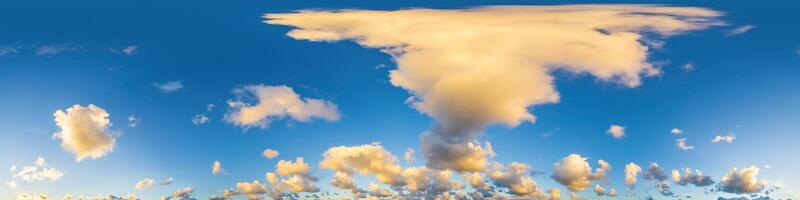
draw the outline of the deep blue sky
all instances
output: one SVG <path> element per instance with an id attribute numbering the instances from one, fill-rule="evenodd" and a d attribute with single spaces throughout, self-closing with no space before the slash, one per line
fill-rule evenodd
<path id="1" fill-rule="evenodd" d="M 727 13 L 722 19 L 731 24 L 667 39 L 666 46 L 650 55 L 652 61 L 668 61 L 661 76 L 644 79 L 643 85 L 633 89 L 597 81 L 594 77 L 559 74 L 556 85 L 561 95 L 560 103 L 531 107 L 539 121 L 512 128 L 491 127 L 482 138 L 492 143 L 497 154 L 496 161 L 529 163 L 536 170 L 551 174 L 553 162 L 573 152 L 588 157 L 593 166 L 598 158 L 612 163 L 611 182 L 622 190 L 623 165 L 632 161 L 642 166 L 654 161 L 669 169 L 691 167 L 718 179 L 732 167 L 759 166 L 761 170 L 759 177 L 784 187 L 780 192 L 797 197 L 800 175 L 796 170 L 800 124 L 800 36 L 800 17 L 796 14 L 799 3 L 792 1 L 500 1 L 207 1 L 50 1 L 0 1 L 0 46 L 18 47 L 18 53 L 0 55 L 0 108 L 0 167 L 30 165 L 39 156 L 66 174 L 56 182 L 18 182 L 16 190 L 2 185 L 0 198 L 15 198 L 18 193 L 46 193 L 57 199 L 68 193 L 90 195 L 135 193 L 143 199 L 153 199 L 187 186 L 197 187 L 196 196 L 202 199 L 243 181 L 262 180 L 265 172 L 272 170 L 278 159 L 268 160 L 259 156 L 266 147 L 280 150 L 279 160 L 301 156 L 314 165 L 321 160 L 321 153 L 330 147 L 378 142 L 400 157 L 407 147 L 419 148 L 419 133 L 433 126 L 432 119 L 403 103 L 409 93 L 388 83 L 388 70 L 395 67 L 388 55 L 347 42 L 318 43 L 291 39 L 284 34 L 291 28 L 261 23 L 263 13 L 280 13 L 306 9 L 370 9 L 391 10 L 414 7 L 437 8 L 463 8 L 487 5 L 539 5 L 585 3 L 655 3 L 709 8 Z M 343 116 L 338 122 L 277 122 L 267 129 L 244 130 L 223 121 L 227 100 L 233 99 L 232 88 L 262 83 L 268 85 L 287 85 L 305 97 L 325 99 L 337 104 Z M 53 112 L 76 105 L 94 104 L 107 110 L 118 137 L 114 151 L 101 159 L 76 162 L 72 154 L 63 150 L 50 136 L 59 129 L 53 122 Z M 175 184 L 135 192 L 133 184 L 146 177 L 157 179 L 175 178 Z M 50 56 L 35 55 L 37 47 L 62 44 L 76 49 Z M 627 137 L 618 141 L 604 134 L 610 123 L 627 126 Z M 152 84 L 180 80 L 185 88 L 165 95 Z M 214 160 L 222 161 L 228 175 L 212 177 L 209 167 Z M 710 142 L 713 135 L 734 134 L 738 137 L 732 144 Z M 674 140 L 684 136 L 696 149 L 679 151 Z M 744 24 L 757 27 L 740 35 L 726 36 L 727 32 Z M 195 125 L 190 121 L 194 115 L 203 113 L 212 119 L 209 124 Z M 534 178 L 546 188 L 559 186 L 546 174 Z M 676 186 L 677 193 L 703 194 L 701 189 Z M 113 51 L 132 45 L 138 46 L 134 56 Z M 129 114 L 142 119 L 138 127 L 127 127 Z M 686 131 L 681 137 L 668 133 L 674 127 Z M 314 169 L 315 174 L 329 178 L 331 171 Z M 691 72 L 680 67 L 688 62 L 696 66 Z M 206 111 L 206 104 L 216 104 L 214 111 Z M 11 180 L 11 175 L 2 173 L 0 179 Z"/>

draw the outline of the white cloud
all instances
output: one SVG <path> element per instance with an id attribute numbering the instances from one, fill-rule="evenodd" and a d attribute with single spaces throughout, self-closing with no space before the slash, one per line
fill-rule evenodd
<path id="1" fill-rule="evenodd" d="M 126 55 L 132 55 L 137 53 L 138 46 L 136 45 L 130 45 L 123 49 L 122 48 L 122 53 Z"/>
<path id="2" fill-rule="evenodd" d="M 128 126 L 133 127 L 137 127 L 138 125 L 141 121 L 141 119 L 136 117 L 137 116 L 131 115 L 128 118 Z"/>
<path id="3" fill-rule="evenodd" d="M 20 170 L 13 174 L 12 173 L 12 178 L 18 178 L 27 182 L 44 181 L 44 180 L 51 181 L 56 181 L 62 177 L 64 173 L 57 169 L 48 165 L 44 157 L 38 157 L 34 165 L 23 166 Z"/>
<path id="4" fill-rule="evenodd" d="M 193 187 L 185 187 L 187 188 L 179 189 L 175 192 L 172 194 L 170 199 L 173 198 L 181 200 L 189 200 L 193 199 L 192 196 L 195 190 Z"/>
<path id="5" fill-rule="evenodd" d="M 14 181 L 9 181 L 5 183 L 8 184 L 6 185 L 12 189 L 14 189 L 18 186 L 16 182 Z"/>
<path id="6" fill-rule="evenodd" d="M 42 56 L 47 56 L 51 57 L 65 52 L 73 52 L 81 50 L 81 46 L 73 46 L 68 43 L 62 43 L 64 44 L 48 45 L 43 45 L 36 49 L 36 54 Z"/>
<path id="7" fill-rule="evenodd" d="M 384 149 L 380 144 L 368 144 L 370 145 L 350 146 L 341 146 L 329 148 L 323 155 L 323 159 L 319 164 L 320 169 L 328 169 L 350 175 L 357 173 L 364 175 L 375 175 L 378 182 L 391 185 L 401 183 L 401 173 L 403 169 L 397 162 L 397 158 L 389 152 Z"/>
<path id="8" fill-rule="evenodd" d="M 415 149 L 411 148 L 407 148 L 406 152 L 404 154 L 404 159 L 408 165 L 412 165 L 414 162 L 414 157 Z"/>
<path id="9" fill-rule="evenodd" d="M 714 182 L 710 176 L 704 176 L 701 171 L 697 170 L 693 172 L 688 168 L 684 168 L 682 175 L 678 170 L 672 170 L 672 179 L 679 185 L 683 185 L 692 184 L 699 187 L 707 186 L 713 184 Z"/>
<path id="10" fill-rule="evenodd" d="M 605 188 L 604 188 L 598 184 L 597 183 L 594 187 L 593 191 L 595 192 L 597 196 L 602 196 L 606 195 L 606 191 L 607 192 Z"/>
<path id="11" fill-rule="evenodd" d="M 645 32 L 668 36 L 721 24 L 715 18 L 722 14 L 708 9 L 689 7 L 671 7 L 652 5 L 568 5 L 564 6 L 494 6 L 455 10 L 413 9 L 390 11 L 349 10 L 331 11 L 303 11 L 295 13 L 265 15 L 266 23 L 296 27 L 288 35 L 293 38 L 314 41 L 352 40 L 365 47 L 377 48 L 392 56 L 398 67 L 390 72 L 390 83 L 409 91 L 413 97 L 407 102 L 414 108 L 434 118 L 438 125 L 421 136 L 427 141 L 421 150 L 431 167 L 458 170 L 483 170 L 486 166 L 474 168 L 446 168 L 464 166 L 453 162 L 463 162 L 466 157 L 474 158 L 477 151 L 464 151 L 469 144 L 481 144 L 474 141 L 487 125 L 500 124 L 513 127 L 525 122 L 535 122 L 535 116 L 529 112 L 529 107 L 542 104 L 555 103 L 560 99 L 551 72 L 560 70 L 578 74 L 590 74 L 605 82 L 615 82 L 631 87 L 640 86 L 642 76 L 655 76 L 661 71 L 646 61 L 650 49 L 643 43 L 646 39 L 657 40 Z"/>
<path id="12" fill-rule="evenodd" d="M 171 185 L 174 181 L 175 180 L 171 177 L 170 177 L 166 179 L 158 182 L 159 185 Z"/>
<path id="13" fill-rule="evenodd" d="M 277 192 L 277 193 L 281 193 L 285 191 L 295 192 L 318 192 L 320 189 L 313 185 L 319 180 L 310 174 L 310 166 L 306 163 L 302 157 L 298 157 L 295 162 L 283 160 L 279 161 L 275 168 L 275 173 L 269 171 L 265 176 L 268 181 Z"/>
<path id="14" fill-rule="evenodd" d="M 206 116 L 207 115 L 202 114 L 198 114 L 193 117 L 192 117 L 191 121 L 196 125 L 200 125 L 204 124 L 209 123 L 211 119 Z"/>
<path id="15" fill-rule="evenodd" d="M 611 125 L 607 131 L 606 132 L 616 139 L 620 139 L 625 136 L 625 131 L 626 127 L 621 126 L 617 125 Z"/>
<path id="16" fill-rule="evenodd" d="M 16 44 L 12 44 L 8 45 L 0 46 L 0 56 L 4 56 L 9 55 L 13 56 L 17 54 L 22 47 L 20 45 Z"/>
<path id="17" fill-rule="evenodd" d="M 262 152 L 262 156 L 264 156 L 266 158 L 271 159 L 277 157 L 279 155 L 279 151 L 271 149 L 266 149 Z"/>
<path id="18" fill-rule="evenodd" d="M 182 83 L 182 81 L 169 81 L 171 82 L 159 83 L 153 83 L 153 86 L 157 88 L 161 92 L 167 94 L 171 93 L 176 92 L 183 89 L 184 87 Z"/>
<path id="19" fill-rule="evenodd" d="M 251 183 L 245 182 L 240 182 L 236 184 L 237 189 L 247 196 L 249 200 L 259 200 L 264 199 L 264 195 L 267 193 L 267 189 L 266 185 L 262 184 L 257 180 L 255 180 Z M 230 196 L 230 194 L 226 195 L 223 196 Z"/>
<path id="20" fill-rule="evenodd" d="M 735 135 L 730 134 L 728 135 L 717 135 L 713 138 L 712 138 L 711 142 L 715 143 L 722 142 L 731 143 L 736 139 Z"/>
<path id="21" fill-rule="evenodd" d="M 103 109 L 94 105 L 90 104 L 86 107 L 76 104 L 65 111 L 57 110 L 54 114 L 56 125 L 62 130 L 53 134 L 53 137 L 62 140 L 61 146 L 66 150 L 75 154 L 77 162 L 86 158 L 90 158 L 94 159 L 102 157 L 113 150 L 115 143 L 115 139 L 108 129 L 111 125 L 109 119 L 109 114 Z"/>
<path id="22" fill-rule="evenodd" d="M 677 135 L 682 134 L 683 132 L 682 130 L 677 128 L 672 128 L 674 129 L 670 130 L 670 133 Z"/>
<path id="23" fill-rule="evenodd" d="M 722 191 L 730 193 L 740 194 L 744 194 L 757 192 L 762 190 L 767 183 L 766 180 L 758 180 L 757 177 L 759 170 L 756 166 L 752 166 L 750 167 L 741 169 L 733 168 L 721 179 Z"/>
<path id="24" fill-rule="evenodd" d="M 251 85 L 235 89 L 234 94 L 238 97 L 234 100 L 229 100 L 228 103 L 230 109 L 226 115 L 226 121 L 238 126 L 267 128 L 270 123 L 277 119 L 287 117 L 300 122 L 307 122 L 315 118 L 319 118 L 328 121 L 338 121 L 340 117 L 339 111 L 336 105 L 331 102 L 319 99 L 305 98 L 301 98 L 292 88 L 285 86 Z M 245 102 L 246 99 L 256 99 L 255 104 L 251 103 Z"/>
<path id="25" fill-rule="evenodd" d="M 680 138 L 675 140 L 676 142 L 676 146 L 681 150 L 686 151 L 690 150 L 694 148 L 694 146 L 689 145 L 686 143 L 687 139 L 688 138 Z"/>
<path id="26" fill-rule="evenodd" d="M 642 168 L 634 163 L 630 163 L 625 166 L 624 172 L 625 174 L 625 183 L 629 188 L 633 188 L 634 186 L 637 182 L 637 176 L 642 170 Z"/>
<path id="27" fill-rule="evenodd" d="M 553 164 L 554 173 L 551 177 L 558 182 L 568 187 L 569 190 L 575 192 L 580 192 L 585 190 L 590 185 L 591 181 L 600 180 L 606 180 L 608 171 L 612 170 L 610 164 L 602 160 L 598 160 L 598 164 L 602 167 L 596 169 L 594 173 L 592 173 L 592 169 L 590 165 L 586 160 L 587 159 L 577 154 L 570 154 Z"/>
<path id="28" fill-rule="evenodd" d="M 498 163 L 496 163 L 494 169 L 487 172 L 487 177 L 492 180 L 497 187 L 504 187 L 509 189 L 510 193 L 520 196 L 526 196 L 536 198 L 544 199 L 544 194 L 533 179 L 528 174 L 530 170 L 530 166 L 525 164 L 513 162 L 504 168 Z"/>
<path id="29" fill-rule="evenodd" d="M 135 185 L 135 189 L 140 190 L 151 189 L 152 187 L 155 183 L 156 182 L 149 178 L 146 178 L 142 180 L 136 183 L 138 184 Z"/>
<path id="30" fill-rule="evenodd" d="M 216 175 L 222 173 L 223 173 L 224 175 L 225 171 L 222 167 L 221 163 L 218 161 L 214 161 L 214 163 L 212 165 L 212 175 Z"/>
<path id="31" fill-rule="evenodd" d="M 726 32 L 726 36 L 733 36 L 743 34 L 755 28 L 756 28 L 756 26 L 750 25 L 741 25 L 743 26 L 739 26 Z"/>

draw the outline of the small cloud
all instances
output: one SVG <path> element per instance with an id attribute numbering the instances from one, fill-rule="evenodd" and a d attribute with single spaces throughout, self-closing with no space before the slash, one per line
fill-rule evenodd
<path id="1" fill-rule="evenodd" d="M 736 139 L 735 135 L 730 134 L 728 135 L 718 135 L 713 138 L 712 138 L 711 142 L 715 143 L 722 142 L 731 143 Z"/>
<path id="2" fill-rule="evenodd" d="M 18 186 L 16 182 L 14 181 L 8 181 L 6 184 L 11 188 L 13 189 L 17 187 Z"/>
<path id="3" fill-rule="evenodd" d="M 137 116 L 131 115 L 128 118 L 128 126 L 131 127 L 137 127 L 141 120 L 142 119 L 135 117 Z"/>
<path id="4" fill-rule="evenodd" d="M 277 157 L 279 154 L 280 153 L 276 150 L 271 149 L 267 149 L 263 151 L 262 156 L 267 157 L 265 158 L 271 159 Z"/>
<path id="5" fill-rule="evenodd" d="M 196 125 L 200 125 L 205 124 L 209 122 L 210 122 L 210 118 L 203 114 L 198 114 L 194 116 L 191 121 Z"/>
<path id="6" fill-rule="evenodd" d="M 17 54 L 20 50 L 22 47 L 18 44 L 14 43 L 16 44 L 12 44 L 1 46 L 0 47 L 0 56 L 7 56 L 5 55 L 13 56 Z"/>
<path id="7" fill-rule="evenodd" d="M 376 70 L 386 68 L 389 66 L 384 64 L 380 64 L 378 65 L 377 65 L 373 68 Z"/>
<path id="8" fill-rule="evenodd" d="M 763 167 L 766 169 L 771 169 L 772 168 L 771 165 L 764 165 Z"/>
<path id="9" fill-rule="evenodd" d="M 16 173 L 12 173 L 12 178 L 19 178 L 29 183 L 38 181 L 42 181 L 46 180 L 51 181 L 55 181 L 61 178 L 65 174 L 57 169 L 48 165 L 44 157 L 38 157 L 34 165 L 24 166 Z M 13 171 L 16 171 L 16 167 L 12 167 Z M 16 186 L 16 183 L 13 184 Z"/>
<path id="10" fill-rule="evenodd" d="M 146 178 L 138 182 L 137 183 L 134 188 L 138 190 L 143 190 L 152 188 L 155 182 L 151 179 L 150 178 Z"/>
<path id="11" fill-rule="evenodd" d="M 135 55 L 133 54 L 137 53 L 138 46 L 134 45 L 130 45 L 123 49 L 122 48 L 122 53 L 126 55 Z"/>
<path id="12" fill-rule="evenodd" d="M 45 45 L 40 47 L 36 49 L 36 54 L 40 56 L 46 56 L 50 57 L 66 52 L 73 52 L 81 50 L 81 46 L 72 46 L 68 43 L 62 43 L 64 44 L 49 45 Z"/>
<path id="13" fill-rule="evenodd" d="M 209 104 L 206 106 L 206 110 L 210 112 L 211 111 L 215 108 L 215 104 Z"/>
<path id="14" fill-rule="evenodd" d="M 620 139 L 625 136 L 626 133 L 625 132 L 626 127 L 625 127 L 618 125 L 611 125 L 607 131 L 606 132 L 616 139 Z"/>
<path id="15" fill-rule="evenodd" d="M 308 122 L 314 119 L 321 119 L 332 122 L 339 120 L 340 114 L 336 105 L 332 102 L 320 99 L 304 98 L 295 92 L 292 88 L 285 86 L 252 85 L 234 89 L 233 92 L 236 96 L 236 99 L 227 101 L 230 109 L 226 115 L 225 120 L 230 123 L 247 128 L 254 127 L 267 128 L 270 123 L 278 119 L 288 118 L 295 121 L 304 122 Z M 255 102 L 247 102 L 244 100 L 255 100 Z"/>
<path id="16" fill-rule="evenodd" d="M 216 175 L 222 173 L 224 174 L 225 172 L 223 168 L 222 167 L 221 163 L 218 161 L 214 161 L 214 163 L 212 165 L 212 175 Z"/>
<path id="17" fill-rule="evenodd" d="M 688 62 L 681 66 L 681 69 L 686 72 L 689 72 L 694 70 L 696 66 L 695 65 L 692 61 Z"/>
<path id="18" fill-rule="evenodd" d="M 184 87 L 181 81 L 169 81 L 171 82 L 161 83 L 153 83 L 154 86 L 158 88 L 161 92 L 167 94 L 171 93 L 176 92 L 184 88 Z"/>
<path id="19" fill-rule="evenodd" d="M 415 149 L 411 148 L 407 148 L 406 152 L 404 154 L 404 159 L 408 165 L 412 165 L 413 164 L 415 159 L 414 158 Z"/>
<path id="20" fill-rule="evenodd" d="M 743 26 L 739 26 L 726 32 L 726 36 L 733 36 L 743 34 L 755 28 L 756 28 L 756 26 L 750 25 L 741 25 Z"/>
<path id="21" fill-rule="evenodd" d="M 171 177 L 170 177 L 166 179 L 158 182 L 159 185 L 171 185 L 174 181 L 175 180 Z"/>
<path id="22" fill-rule="evenodd" d="M 687 138 L 678 138 L 680 139 L 676 139 L 676 146 L 681 150 L 686 151 L 690 150 L 694 148 L 694 146 L 688 145 L 686 142 Z"/>
<path id="23" fill-rule="evenodd" d="M 677 128 L 674 128 L 669 132 L 676 135 L 682 134 L 683 132 L 682 130 Z"/>

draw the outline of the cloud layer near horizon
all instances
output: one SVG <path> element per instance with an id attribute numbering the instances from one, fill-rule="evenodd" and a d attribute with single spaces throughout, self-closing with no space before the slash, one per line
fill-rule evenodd
<path id="1" fill-rule="evenodd" d="M 703 8 L 648 5 L 567 5 L 563 6 L 496 6 L 454 10 L 414 9 L 391 11 L 350 10 L 328 11 L 303 11 L 292 13 L 265 15 L 266 23 L 292 26 L 296 28 L 288 33 L 291 38 L 315 41 L 353 40 L 362 46 L 380 49 L 394 58 L 398 68 L 390 72 L 390 84 L 407 90 L 413 95 L 407 102 L 414 108 L 434 118 L 438 125 L 422 135 L 422 152 L 428 160 L 428 166 L 441 169 L 452 169 L 460 172 L 485 170 L 488 165 L 482 159 L 491 155 L 490 150 L 480 145 L 476 138 L 488 125 L 501 124 L 512 127 L 524 122 L 534 122 L 536 117 L 527 110 L 531 106 L 558 102 L 559 94 L 554 87 L 552 71 L 560 70 L 578 74 L 589 74 L 604 82 L 619 83 L 629 87 L 640 86 L 642 77 L 660 75 L 660 70 L 646 60 L 649 50 L 644 41 L 653 39 L 646 33 L 669 36 L 721 24 L 716 18 L 722 14 Z"/>

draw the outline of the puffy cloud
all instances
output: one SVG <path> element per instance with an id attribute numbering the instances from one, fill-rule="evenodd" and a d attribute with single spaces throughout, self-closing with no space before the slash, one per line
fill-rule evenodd
<path id="1" fill-rule="evenodd" d="M 167 94 L 171 93 L 176 92 L 183 89 L 184 87 L 182 83 L 182 81 L 169 81 L 171 82 L 159 83 L 153 83 L 153 86 L 163 93 Z"/>
<path id="2" fill-rule="evenodd" d="M 583 191 L 589 186 L 591 181 L 598 180 L 605 180 L 607 177 L 607 172 L 611 170 L 611 165 L 602 160 L 597 161 L 601 167 L 596 169 L 594 173 L 592 173 L 592 169 L 590 165 L 586 160 L 586 159 L 577 154 L 571 154 L 561 159 L 553 165 L 554 173 L 551 177 L 558 182 L 568 187 L 569 191 L 578 192 Z"/>
<path id="3" fill-rule="evenodd" d="M 656 163 L 651 163 L 647 170 L 644 174 L 643 178 L 646 180 L 652 181 L 655 185 L 659 192 L 663 195 L 668 196 L 672 196 L 674 195 L 671 191 L 669 184 L 665 181 L 669 178 L 664 172 L 662 168 Z"/>
<path id="4" fill-rule="evenodd" d="M 444 170 L 436 172 L 432 175 L 433 181 L 431 186 L 432 190 L 433 191 L 437 193 L 446 192 L 455 189 L 460 189 L 464 187 L 462 183 L 452 180 L 452 178 L 453 172 L 449 170 Z"/>
<path id="5" fill-rule="evenodd" d="M 550 196 L 547 200 L 561 200 L 561 194 L 560 189 L 556 188 L 554 188 L 549 190 L 548 191 L 548 192 Z"/>
<path id="6" fill-rule="evenodd" d="M 167 197 L 167 199 L 173 199 L 186 200 L 190 200 L 194 199 L 192 196 L 195 190 L 193 187 L 187 187 L 185 188 L 176 190 L 170 197 Z"/>
<path id="7" fill-rule="evenodd" d="M 158 182 L 159 185 L 171 185 L 174 181 L 175 180 L 171 177 L 170 177 L 166 179 Z"/>
<path id="8" fill-rule="evenodd" d="M 155 182 L 155 181 L 149 178 L 146 178 L 136 183 L 135 188 L 135 189 L 140 190 L 151 189 Z"/>
<path id="9" fill-rule="evenodd" d="M 404 159 L 408 165 L 410 165 L 414 163 L 414 157 L 415 149 L 411 148 L 407 148 L 406 152 L 404 154 Z"/>
<path id="10" fill-rule="evenodd" d="M 633 188 L 634 186 L 637 182 L 637 176 L 642 170 L 642 168 L 634 163 L 630 163 L 625 166 L 624 172 L 625 174 L 625 183 L 629 188 Z"/>
<path id="11" fill-rule="evenodd" d="M 739 170 L 734 167 L 727 174 L 723 176 L 720 182 L 722 191 L 730 193 L 741 194 L 754 193 L 762 190 L 767 183 L 767 180 L 758 180 L 757 177 L 759 170 L 756 166 L 752 166 Z"/>
<path id="12" fill-rule="evenodd" d="M 266 158 L 271 159 L 277 157 L 279 155 L 279 151 L 271 149 L 266 149 L 262 152 L 262 156 L 264 156 Z"/>
<path id="13" fill-rule="evenodd" d="M 616 197 L 618 195 L 616 189 L 614 188 L 610 189 L 606 194 L 607 196 L 612 197 Z"/>
<path id="14" fill-rule="evenodd" d="M 461 172 L 478 172 L 486 170 L 489 165 L 487 158 L 495 156 L 495 154 L 490 143 L 486 142 L 482 146 L 478 141 L 471 138 L 452 137 L 440 134 L 436 131 L 423 133 L 421 137 L 421 146 L 422 152 L 427 159 L 426 165 L 435 169 L 449 169 Z M 464 141 L 451 141 L 454 139 Z"/>
<path id="15" fill-rule="evenodd" d="M 601 186 L 598 184 L 596 184 L 593 189 L 597 196 L 604 196 L 606 193 L 606 189 Z"/>
<path id="16" fill-rule="evenodd" d="M 306 163 L 302 157 L 298 157 L 295 162 L 283 160 L 279 161 L 275 168 L 275 173 L 270 172 L 265 175 L 267 180 L 278 193 L 281 193 L 286 191 L 293 192 L 317 192 L 320 190 L 314 185 L 319 179 L 310 174 L 310 166 Z"/>
<path id="17" fill-rule="evenodd" d="M 75 154 L 77 162 L 88 157 L 94 159 L 102 157 L 113 150 L 115 143 L 115 139 L 108 130 L 111 125 L 109 119 L 109 114 L 103 109 L 94 105 L 90 104 L 86 107 L 77 104 L 65 110 L 57 110 L 54 114 L 56 125 L 62 130 L 53 134 L 53 137 L 62 140 L 61 146 L 66 150 Z"/>
<path id="18" fill-rule="evenodd" d="M 741 25 L 743 26 L 739 26 L 726 32 L 726 36 L 733 36 L 743 34 L 758 27 L 751 25 Z"/>
<path id="19" fill-rule="evenodd" d="M 672 170 L 672 178 L 677 184 L 682 185 L 692 184 L 699 187 L 707 186 L 713 184 L 714 182 L 710 176 L 704 176 L 701 171 L 697 170 L 693 172 L 688 168 L 684 168 L 682 175 L 678 170 Z"/>
<path id="20" fill-rule="evenodd" d="M 500 163 L 495 163 L 494 169 L 488 172 L 487 171 L 487 176 L 497 187 L 507 187 L 513 195 L 526 196 L 537 198 L 543 197 L 543 193 L 536 183 L 528 174 L 530 170 L 530 166 L 522 163 L 512 162 L 502 170 Z"/>
<path id="21" fill-rule="evenodd" d="M 191 118 L 192 123 L 196 125 L 200 125 L 208 123 L 212 120 L 204 114 L 198 114 Z"/>
<path id="22" fill-rule="evenodd" d="M 287 117 L 300 122 L 307 122 L 315 118 L 319 118 L 329 121 L 338 121 L 340 116 L 337 106 L 331 102 L 319 99 L 303 98 L 296 94 L 292 88 L 285 86 L 250 85 L 240 88 L 234 89 L 234 94 L 238 97 L 234 100 L 229 100 L 228 103 L 230 109 L 226 115 L 226 121 L 239 126 L 248 127 L 254 127 L 266 128 L 275 119 Z M 255 104 L 244 101 L 249 99 L 255 99 Z"/>
<path id="23" fill-rule="evenodd" d="M 686 151 L 690 150 L 694 148 L 694 146 L 689 145 L 686 143 L 687 139 L 688 138 L 680 138 L 675 140 L 676 142 L 676 146 L 681 150 Z"/>
<path id="24" fill-rule="evenodd" d="M 12 174 L 12 178 L 19 178 L 27 182 L 43 181 L 46 180 L 51 181 L 55 181 L 61 178 L 65 174 L 57 169 L 48 165 L 44 157 L 38 157 L 34 165 L 24 166 L 17 172 Z M 12 173 L 16 171 L 16 167 L 12 167 Z"/>
<path id="25" fill-rule="evenodd" d="M 240 182 L 236 184 L 237 189 L 242 193 L 246 195 L 250 200 L 259 200 L 264 199 L 264 195 L 267 193 L 267 189 L 266 185 L 262 184 L 257 180 L 255 180 L 251 183 L 247 182 Z M 233 194 L 230 190 L 227 194 L 222 196 L 230 196 Z"/>
<path id="26" fill-rule="evenodd" d="M 328 169 L 347 174 L 359 173 L 366 176 L 374 174 L 379 183 L 392 185 L 402 183 L 401 173 L 403 169 L 397 162 L 397 158 L 389 152 L 384 149 L 381 144 L 372 144 L 356 146 L 342 146 L 329 148 L 323 155 L 323 159 L 319 165 L 321 169 Z"/>
<path id="27" fill-rule="evenodd" d="M 472 188 L 478 191 L 483 192 L 489 191 L 491 189 L 491 185 L 487 184 L 484 180 L 483 175 L 482 177 L 480 173 L 463 173 L 462 176 L 470 185 Z"/>
<path id="28" fill-rule="evenodd" d="M 296 28 L 288 33 L 291 38 L 315 41 L 353 40 L 364 47 L 378 48 L 392 56 L 398 67 L 390 72 L 390 84 L 408 90 L 413 96 L 407 102 L 414 108 L 434 118 L 438 125 L 422 135 L 422 150 L 432 168 L 461 171 L 479 171 L 485 169 L 485 162 L 476 160 L 478 151 L 474 148 L 466 148 L 470 143 L 476 148 L 476 136 L 482 134 L 484 127 L 494 124 L 502 124 L 513 127 L 525 122 L 534 122 L 536 117 L 527 110 L 530 106 L 558 102 L 560 96 L 555 89 L 553 71 L 561 70 L 578 74 L 590 74 L 603 81 L 620 83 L 630 87 L 641 85 L 641 77 L 657 75 L 661 72 L 647 61 L 648 49 L 642 41 L 650 39 L 645 32 L 668 36 L 721 24 L 715 18 L 722 14 L 708 9 L 689 7 L 670 7 L 654 5 L 568 5 L 564 6 L 495 6 L 456 10 L 412 9 L 393 11 L 346 10 L 332 11 L 305 11 L 290 13 L 265 15 L 266 23 L 292 26 Z M 479 165 L 464 167 L 464 160 L 477 161 Z"/>
<path id="29" fill-rule="evenodd" d="M 625 129 L 627 128 L 619 125 L 611 125 L 607 131 L 606 132 L 616 139 L 620 139 L 625 136 Z"/>
<path id="30" fill-rule="evenodd" d="M 214 163 L 212 165 L 212 175 L 216 175 L 221 173 L 225 173 L 223 168 L 222 167 L 221 163 L 218 161 L 214 161 Z"/>
<path id="31" fill-rule="evenodd" d="M 682 130 L 677 128 L 674 128 L 670 130 L 670 133 L 677 135 L 682 134 L 683 132 Z"/>
<path id="32" fill-rule="evenodd" d="M 731 143 L 736 139 L 735 135 L 730 134 L 728 135 L 717 135 L 710 141 L 714 143 L 722 142 Z"/>

